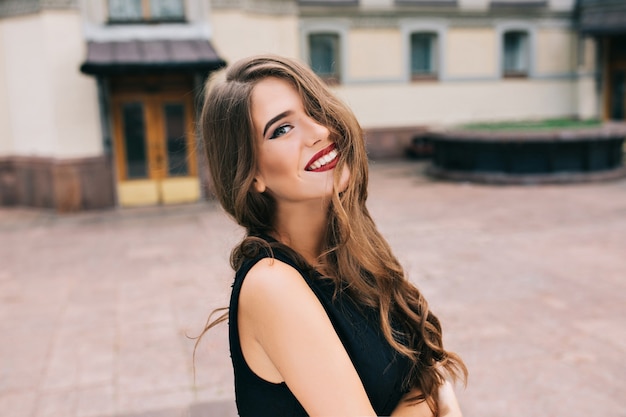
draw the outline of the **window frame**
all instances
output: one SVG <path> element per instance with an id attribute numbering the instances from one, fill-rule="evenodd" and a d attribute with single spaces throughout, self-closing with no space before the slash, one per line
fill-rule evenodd
<path id="1" fill-rule="evenodd" d="M 439 20 L 435 19 L 423 20 L 407 19 L 400 21 L 400 25 L 404 44 L 403 50 L 404 58 L 404 80 L 408 83 L 417 82 L 440 81 L 445 80 L 446 76 L 446 62 L 445 58 L 446 36 L 449 24 L 447 20 Z M 433 53 L 435 57 L 434 67 L 435 69 L 434 73 L 421 75 L 413 74 L 412 67 L 412 35 L 417 33 L 426 33 L 435 35 L 435 41 L 436 45 Z"/>
<path id="2" fill-rule="evenodd" d="M 430 31 L 415 31 L 410 33 L 409 37 L 410 49 L 410 59 L 409 57 L 410 67 L 409 69 L 410 73 L 411 81 L 428 81 L 437 80 L 439 76 L 439 69 L 438 64 L 440 52 L 438 44 L 439 44 L 439 37 L 438 33 Z M 414 71 L 413 64 L 413 41 L 415 35 L 426 35 L 429 37 L 430 47 L 430 53 L 431 67 L 428 72 L 419 73 Z"/>
<path id="3" fill-rule="evenodd" d="M 336 85 L 341 83 L 341 37 L 339 33 L 332 31 L 315 31 L 307 34 L 308 56 L 307 62 L 316 74 L 329 85 Z M 312 50 L 311 46 L 313 37 L 317 36 L 327 36 L 337 38 L 333 42 L 336 49 L 334 51 L 334 60 L 331 66 L 335 65 L 335 68 L 333 72 L 328 74 L 318 74 L 313 67 Z"/>
<path id="4" fill-rule="evenodd" d="M 302 61 L 310 66 L 311 62 L 310 39 L 310 35 L 323 34 L 336 34 L 338 37 L 338 43 L 337 60 L 338 68 L 336 77 L 320 77 L 330 85 L 337 85 L 349 83 L 348 76 L 349 72 L 348 65 L 348 47 L 347 43 L 349 22 L 344 19 L 338 19 L 336 20 L 326 20 L 322 21 L 316 20 L 305 21 L 301 23 L 300 30 L 300 48 Z"/>
<path id="5" fill-rule="evenodd" d="M 508 30 L 502 33 L 502 56 L 501 54 L 502 76 L 505 78 L 527 78 L 528 76 L 530 64 L 530 50 L 529 43 L 530 37 L 527 31 L 512 30 Z M 512 34 L 519 35 L 518 41 L 521 40 L 522 45 L 519 46 L 520 50 L 515 51 L 515 53 L 523 56 L 522 59 L 525 60 L 525 68 L 517 70 L 507 68 L 506 63 L 506 59 L 507 35 L 514 35 Z M 516 55 L 516 59 L 520 58 Z"/>
<path id="6" fill-rule="evenodd" d="M 498 77 L 502 79 L 529 79 L 535 77 L 536 47 L 536 29 L 533 24 L 525 22 L 502 22 L 496 26 L 497 36 L 496 48 L 497 48 L 496 54 L 497 60 Z M 505 71 L 505 35 L 511 32 L 525 32 L 527 43 L 526 49 L 527 67 L 525 72 Z"/>
<path id="7" fill-rule="evenodd" d="M 459 0 L 393 0 L 393 3 L 400 6 L 415 6 L 419 7 L 440 8 L 449 8 L 458 7 L 459 3 Z"/>
<path id="8" fill-rule="evenodd" d="M 300 6 L 310 6 L 317 7 L 315 6 L 330 7 L 339 7 L 354 6 L 358 6 L 361 0 L 296 0 L 296 3 Z"/>
<path id="9" fill-rule="evenodd" d="M 107 18 L 107 23 L 112 24 L 126 24 L 149 23 L 183 23 L 187 22 L 187 6 L 185 0 L 178 0 L 182 7 L 182 17 L 166 18 L 161 17 L 153 18 L 150 11 L 151 7 L 150 0 L 140 0 L 142 13 L 141 17 L 136 19 L 121 19 L 112 17 L 110 10 L 111 9 L 110 0 L 106 0 Z"/>
<path id="10" fill-rule="evenodd" d="M 530 10 L 547 7 L 548 5 L 548 0 L 490 0 L 489 5 L 489 9 L 493 10 L 496 9 L 504 10 L 509 9 L 513 9 L 517 10 L 521 9 Z"/>

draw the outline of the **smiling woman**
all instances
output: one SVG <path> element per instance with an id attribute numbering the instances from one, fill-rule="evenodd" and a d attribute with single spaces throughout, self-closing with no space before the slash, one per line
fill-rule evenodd
<path id="1" fill-rule="evenodd" d="M 202 130 L 215 191 L 222 206 L 246 231 L 246 237 L 232 252 L 231 263 L 236 272 L 228 313 L 205 327 L 205 331 L 228 318 L 231 355 L 234 369 L 236 402 L 240 416 L 367 416 L 382 415 L 405 416 L 460 416 L 460 410 L 448 380 L 465 379 L 468 373 L 460 357 L 443 348 L 441 326 L 418 289 L 409 282 L 384 238 L 378 231 L 367 210 L 367 161 L 362 131 L 352 112 L 329 91 L 323 82 L 306 67 L 293 60 L 275 56 L 260 56 L 239 61 L 227 70 L 224 81 L 211 80 L 202 110 Z"/>

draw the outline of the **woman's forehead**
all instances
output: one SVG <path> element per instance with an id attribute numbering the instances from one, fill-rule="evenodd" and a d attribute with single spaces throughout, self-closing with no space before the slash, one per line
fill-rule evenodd
<path id="1" fill-rule="evenodd" d="M 252 102 L 253 108 L 255 105 L 266 104 L 281 97 L 290 98 L 296 98 L 300 101 L 300 97 L 295 87 L 289 81 L 276 77 L 267 77 L 256 83 L 252 91 Z"/>
<path id="2" fill-rule="evenodd" d="M 267 77 L 256 84 L 252 91 L 251 98 L 251 105 L 252 115 L 255 125 L 258 129 L 258 124 L 264 124 L 270 119 L 283 112 L 297 110 L 303 107 L 302 100 L 295 87 L 289 81 L 275 77 Z"/>

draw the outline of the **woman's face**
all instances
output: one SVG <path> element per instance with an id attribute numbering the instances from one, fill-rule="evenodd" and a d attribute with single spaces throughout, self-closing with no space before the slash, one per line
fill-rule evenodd
<path id="1" fill-rule="evenodd" d="M 279 78 L 269 77 L 259 81 L 253 89 L 251 99 L 253 123 L 258 149 L 257 173 L 255 177 L 255 186 L 258 192 L 269 192 L 276 200 L 277 204 L 303 202 L 328 198 L 333 190 L 333 174 L 338 158 L 338 152 L 330 139 L 329 130 L 307 115 L 298 91 L 288 82 Z M 347 185 L 349 174 L 347 166 L 342 173 L 339 191 L 343 191 Z"/>

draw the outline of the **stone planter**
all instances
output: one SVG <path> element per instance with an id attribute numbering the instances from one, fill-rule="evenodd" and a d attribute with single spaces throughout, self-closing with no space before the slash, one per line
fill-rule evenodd
<path id="1" fill-rule="evenodd" d="M 606 180 L 626 176 L 626 169 L 624 165 L 624 141 L 626 137 L 626 124 L 606 124 L 598 127 L 556 130 L 519 131 L 513 130 L 497 131 L 455 130 L 427 133 L 428 141 L 433 144 L 434 154 L 427 172 L 434 177 L 451 180 L 509 184 L 522 183 L 552 183 Z"/>

